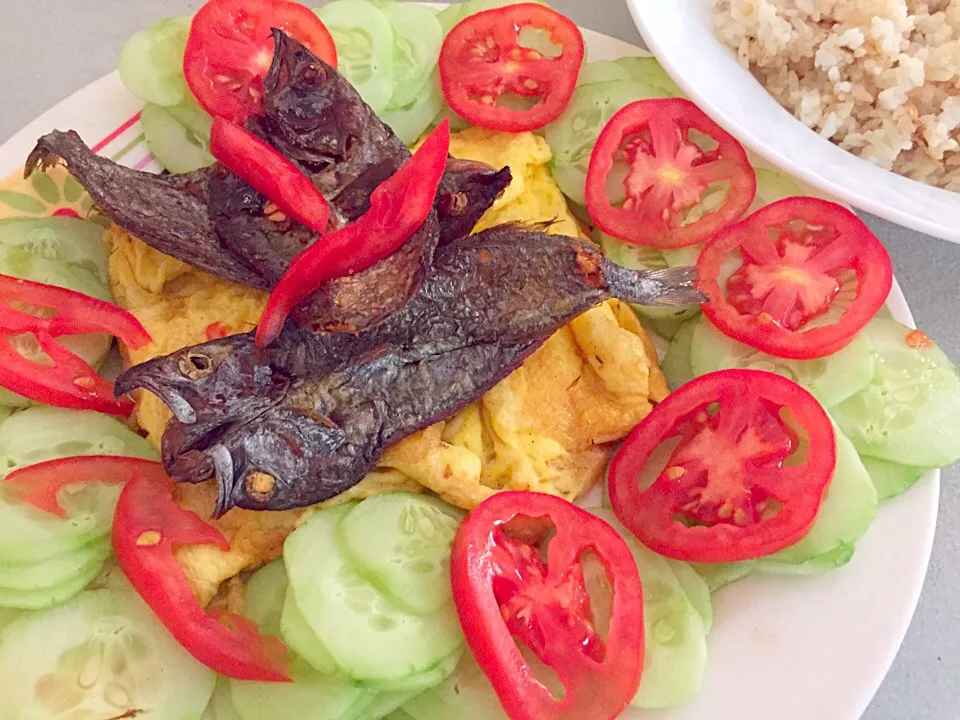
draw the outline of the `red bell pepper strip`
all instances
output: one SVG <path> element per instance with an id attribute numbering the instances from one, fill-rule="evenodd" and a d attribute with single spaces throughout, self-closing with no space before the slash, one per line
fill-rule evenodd
<path id="1" fill-rule="evenodd" d="M 60 344 L 46 332 L 37 332 L 36 337 L 41 349 L 53 362 L 53 366 L 39 364 L 24 358 L 11 343 L 7 335 L 0 333 L 0 387 L 38 402 L 62 408 L 92 410 L 109 414 L 127 416 L 132 412 L 134 406 L 131 400 L 114 398 L 113 384 L 100 377 L 94 369 L 80 357 Z"/>
<path id="2" fill-rule="evenodd" d="M 286 319 L 292 309 L 325 282 L 365 270 L 398 250 L 421 226 L 431 211 L 439 184 L 445 170 L 449 147 L 450 134 L 449 121 L 445 120 L 430 135 L 411 159 L 372 192 L 370 209 L 355 222 L 314 243 L 296 256 L 271 293 L 256 334 L 256 342 L 259 347 L 266 347 L 279 335 Z"/>
<path id="3" fill-rule="evenodd" d="M 211 128 L 210 152 L 220 162 L 271 201 L 285 213 L 322 235 L 326 233 L 330 213 L 327 201 L 306 175 L 284 155 L 259 138 L 240 127 L 220 117 L 215 117 Z"/>
<path id="4" fill-rule="evenodd" d="M 205 610 L 196 598 L 174 553 L 175 547 L 183 545 L 214 545 L 225 551 L 229 549 L 229 544 L 221 533 L 193 513 L 178 506 L 173 498 L 174 484 L 165 476 L 159 483 L 155 477 L 136 475 L 123 489 L 116 510 L 113 529 L 113 548 L 119 565 L 130 582 L 173 636 L 195 659 L 224 676 L 240 680 L 275 682 L 290 682 L 288 651 L 277 637 L 260 634 L 255 623 L 236 614 Z"/>
<path id="5" fill-rule="evenodd" d="M 15 498 L 39 509 L 62 518 L 66 518 L 66 512 L 58 501 L 59 492 L 69 486 L 91 482 L 110 484 L 125 484 L 134 477 L 141 476 L 149 478 L 156 482 L 166 482 L 166 475 L 161 464 L 150 460 L 120 456 L 91 455 L 60 458 L 20 468 L 10 473 L 4 478 L 3 483 Z"/>
<path id="6" fill-rule="evenodd" d="M 9 335 L 43 332 L 52 337 L 75 334 L 94 333 L 103 333 L 115 336 L 132 349 L 140 349 L 151 342 L 151 337 L 139 321 L 130 313 L 112 304 L 72 290 L 0 274 L 0 300 L 6 303 L 17 302 L 55 310 L 58 314 L 53 317 L 39 317 L 0 303 L 0 331 Z"/>

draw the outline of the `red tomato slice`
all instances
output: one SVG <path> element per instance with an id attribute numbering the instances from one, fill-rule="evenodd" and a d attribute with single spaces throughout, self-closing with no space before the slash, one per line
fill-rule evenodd
<path id="1" fill-rule="evenodd" d="M 776 374 L 751 370 L 726 370 L 699 377 L 668 396 L 628 437 L 610 465 L 609 490 L 611 503 L 618 518 L 647 546 L 661 555 L 690 562 L 715 563 L 749 560 L 772 554 L 801 540 L 815 520 L 835 466 L 835 437 L 830 419 L 817 401 L 802 387 Z M 663 453 L 667 461 L 652 465 L 655 452 Z M 653 479 L 649 487 L 641 487 L 643 478 Z M 672 450 L 665 443 L 676 443 Z"/>
<path id="2" fill-rule="evenodd" d="M 451 108 L 458 114 L 478 126 L 510 132 L 519 132 L 541 128 L 561 115 L 572 97 L 584 56 L 584 41 L 576 24 L 564 16 L 542 5 L 523 3 L 470 15 L 454 27 L 444 41 L 439 60 L 439 71 L 444 94 Z M 521 30 L 532 28 L 548 32 L 551 43 L 559 47 L 559 53 L 554 56 L 524 45 L 521 39 Z M 505 94 L 538 101 L 528 109 L 514 109 L 497 103 Z"/>
<path id="3" fill-rule="evenodd" d="M 592 154 L 586 182 L 586 203 L 589 215 L 604 232 L 626 242 L 662 248 L 678 248 L 702 242 L 743 215 L 753 202 L 756 192 L 756 176 L 741 145 L 688 100 L 682 99 L 642 100 L 626 106 L 614 116 L 601 132 Z M 712 209 L 706 198 L 722 191 L 726 193 L 718 208 Z M 618 162 L 626 173 L 620 189 L 614 179 Z M 611 196 L 625 192 L 625 200 L 618 206 Z"/>
<path id="4" fill-rule="evenodd" d="M 479 664 L 489 678 L 511 720 L 604 720 L 616 717 L 636 694 L 642 673 L 644 637 L 642 594 L 637 567 L 623 539 L 606 523 L 562 499 L 534 492 L 500 492 L 478 506 L 458 529 L 452 550 L 451 575 L 458 613 L 468 643 Z M 598 632 L 585 583 L 582 559 L 588 551 L 601 562 L 612 594 L 611 617 L 605 639 Z M 554 671 L 565 689 L 559 700 L 536 677 L 515 642 L 520 641 Z M 557 532 L 546 545 L 545 555 L 541 548 L 550 530 Z"/>
<path id="5" fill-rule="evenodd" d="M 320 19 L 308 8 L 298 3 L 281 0 L 210 0 L 195 15 L 188 38 L 184 60 L 184 72 L 188 85 L 200 104 L 211 114 L 241 124 L 250 116 L 260 114 L 264 78 L 272 63 L 274 52 L 273 27 L 283 31 L 302 43 L 325 62 L 336 67 L 337 57 L 333 39 Z"/>
<path id="6" fill-rule="evenodd" d="M 835 203 L 808 196 L 785 199 L 763 208 L 741 222 L 726 228 L 708 243 L 698 260 L 699 287 L 711 300 L 703 306 L 704 314 L 726 335 L 769 354 L 790 359 L 811 359 L 827 356 L 845 347 L 882 307 L 892 287 L 893 273 L 890 258 L 882 243 L 856 215 Z M 734 273 L 724 280 L 730 262 L 736 262 Z"/>

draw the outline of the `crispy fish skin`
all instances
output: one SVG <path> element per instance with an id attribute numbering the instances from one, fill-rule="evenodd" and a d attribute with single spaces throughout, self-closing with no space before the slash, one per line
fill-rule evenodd
<path id="1" fill-rule="evenodd" d="M 647 305 L 676 305 L 700 301 L 691 268 L 635 273 L 607 262 L 594 245 L 575 239 L 504 225 L 438 248 L 433 268 L 421 290 L 405 307 L 381 324 L 356 335 L 312 333 L 289 321 L 275 344 L 258 350 L 251 335 L 240 335 L 196 346 L 131 368 L 116 381 L 118 394 L 142 387 L 158 395 L 176 415 L 164 437 L 163 458 L 169 473 L 180 481 L 199 482 L 216 474 L 220 489 L 217 511 L 220 515 L 235 506 L 251 509 L 281 510 L 312 505 L 339 494 L 359 482 L 389 446 L 472 403 L 517 367 L 563 324 L 611 297 Z"/>
<path id="2" fill-rule="evenodd" d="M 93 154 L 76 133 L 55 131 L 39 139 L 26 164 L 26 175 L 63 159 L 72 175 L 89 191 L 97 207 L 121 227 L 161 251 L 216 276 L 264 290 L 272 289 L 295 255 L 317 240 L 314 232 L 289 218 L 275 223 L 265 211 L 268 200 L 220 164 L 186 175 L 156 175 L 126 168 Z M 291 37 L 275 30 L 276 51 L 265 82 L 264 115 L 248 121 L 248 129 L 281 151 L 309 177 L 331 203 L 333 230 L 355 219 L 368 209 L 370 192 L 411 157 L 406 147 L 362 100 L 354 88 L 336 71 Z M 365 271 L 325 283 L 296 310 L 296 317 L 318 331 L 355 331 L 376 324 L 403 306 L 421 288 L 439 241 L 448 242 L 469 232 L 511 180 L 509 171 L 451 160 L 432 215 L 401 249 Z"/>

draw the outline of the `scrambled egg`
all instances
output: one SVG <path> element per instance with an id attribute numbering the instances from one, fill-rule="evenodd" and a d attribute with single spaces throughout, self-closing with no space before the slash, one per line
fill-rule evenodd
<path id="1" fill-rule="evenodd" d="M 667 393 L 666 382 L 656 363 L 656 352 L 633 311 L 626 305 L 612 300 L 583 314 L 550 338 L 523 366 L 453 418 L 436 424 L 392 447 L 381 459 L 378 467 L 353 489 L 328 502 L 334 504 L 394 490 L 431 491 L 455 505 L 469 510 L 498 490 L 515 489 L 553 493 L 572 500 L 591 488 L 601 477 L 615 442 L 625 436 Z M 115 227 L 109 231 L 111 288 L 118 302 L 135 314 L 155 339 L 147 348 L 124 353 L 131 365 L 206 340 L 213 329 L 242 333 L 255 327 L 267 298 L 262 292 L 220 280 L 154 250 Z M 578 236 L 582 234 L 547 166 L 552 154 L 545 140 L 531 133 L 507 134 L 472 128 L 451 137 L 451 155 L 499 167 L 511 166 L 512 184 L 479 223 L 478 230 L 507 222 L 550 222 L 550 232 Z M 280 556 L 284 540 L 312 511 L 254 512 L 235 509 L 214 523 L 232 544 L 227 554 L 209 546 L 183 547 L 177 555 L 201 601 L 210 601 L 223 581 Z M 156 397 L 144 392 L 137 398 L 136 421 L 158 448 L 170 412 Z M 179 486 L 179 503 L 209 518 L 216 498 L 215 482 Z"/>

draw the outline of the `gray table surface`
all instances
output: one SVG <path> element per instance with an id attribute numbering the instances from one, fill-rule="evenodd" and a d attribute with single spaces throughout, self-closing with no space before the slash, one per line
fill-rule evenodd
<path id="1" fill-rule="evenodd" d="M 38 115 L 88 83 L 113 70 L 121 44 L 133 32 L 160 17 L 193 13 L 201 4 L 199 0 L 0 0 L 0 143 Z M 960 525 L 954 521 L 960 508 L 960 471 L 956 466 L 943 473 L 941 512 L 931 564 L 917 613 L 893 667 L 863 720 L 946 720 L 960 717 L 960 605 L 955 594 L 960 595 Z M 960 359 L 960 324 L 952 313 L 957 311 L 960 247 L 913 232 L 869 216 L 866 220 L 887 246 L 893 258 L 898 278 L 919 324 L 955 359 Z M 622 0 L 552 0 L 552 5 L 584 26 L 636 43 L 642 42 Z"/>

